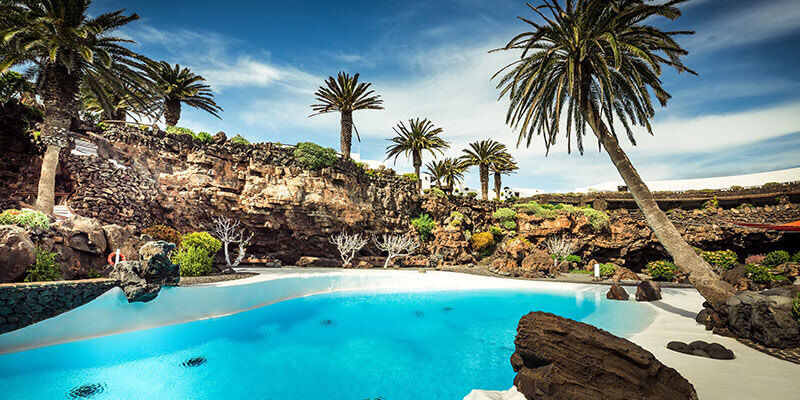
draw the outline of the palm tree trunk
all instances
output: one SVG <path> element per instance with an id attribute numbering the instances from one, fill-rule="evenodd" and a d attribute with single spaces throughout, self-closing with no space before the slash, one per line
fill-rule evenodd
<path id="1" fill-rule="evenodd" d="M 689 275 L 689 279 L 705 299 L 710 303 L 722 301 L 735 294 L 732 286 L 726 282 L 722 281 L 709 265 L 689 246 L 663 211 L 659 208 L 650 191 L 620 146 L 618 141 L 610 132 L 586 96 L 581 102 L 588 122 L 625 182 L 651 228 L 660 242 L 672 257 L 676 265 Z"/>
<path id="2" fill-rule="evenodd" d="M 341 149 L 342 159 L 346 160 L 350 158 L 351 151 L 352 129 L 353 128 L 352 111 L 341 111 L 341 124 L 340 143 Z"/>
<path id="3" fill-rule="evenodd" d="M 42 163 L 35 206 L 36 210 L 51 216 L 54 210 L 55 200 L 54 191 L 55 193 L 55 178 L 59 160 L 59 156 L 61 149 L 60 145 L 47 145 Z"/>
<path id="4" fill-rule="evenodd" d="M 488 192 L 489 170 L 488 166 L 480 165 L 479 170 L 481 188 L 482 198 L 484 200 L 488 200 Z"/>
<path id="5" fill-rule="evenodd" d="M 176 99 L 166 99 L 165 102 L 165 108 L 164 113 L 165 121 L 167 126 L 176 126 L 180 118 L 181 112 L 181 104 L 180 100 Z"/>
<path id="6" fill-rule="evenodd" d="M 412 151 L 412 158 L 413 164 L 417 178 L 417 192 L 420 193 L 422 192 L 422 184 L 420 171 L 422 163 L 420 151 Z"/>
<path id="7" fill-rule="evenodd" d="M 498 172 L 494 172 L 494 187 L 497 201 L 500 201 L 501 187 L 501 174 Z"/>

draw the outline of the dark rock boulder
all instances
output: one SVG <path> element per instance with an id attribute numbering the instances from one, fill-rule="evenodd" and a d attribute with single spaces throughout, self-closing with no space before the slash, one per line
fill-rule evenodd
<path id="1" fill-rule="evenodd" d="M 649 352 L 629 341 L 592 326 L 543 312 L 531 312 L 520 320 L 515 341 L 516 349 L 511 358 L 512 367 L 517 373 L 514 383 L 517 388 L 528 399 L 570 399 L 574 400 L 615 399 L 697 399 L 697 395 L 692 385 L 675 370 L 662 364 Z"/>
<path id="2" fill-rule="evenodd" d="M 677 341 L 672 341 L 667 344 L 667 348 L 674 351 L 686 354 L 706 357 L 714 359 L 727 360 L 735 359 L 734 353 L 719 343 L 709 343 L 702 341 L 695 341 L 689 344 Z"/>
<path id="3" fill-rule="evenodd" d="M 222 144 L 226 142 L 227 140 L 227 136 L 225 132 L 223 131 L 218 131 L 212 138 L 214 143 L 217 144 Z"/>
<path id="4" fill-rule="evenodd" d="M 52 225 L 52 229 L 63 237 L 67 246 L 75 250 L 93 254 L 102 255 L 107 251 L 108 245 L 102 223 L 96 219 L 77 216 L 71 219 L 58 221 Z"/>
<path id="5" fill-rule="evenodd" d="M 636 295 L 635 296 L 637 301 L 654 301 L 662 299 L 660 286 L 656 282 L 649 280 L 643 280 L 637 287 Z"/>
<path id="6" fill-rule="evenodd" d="M 139 252 L 139 256 L 141 264 L 141 277 L 145 279 L 147 283 L 164 285 L 165 286 L 177 286 L 180 276 L 179 267 L 170 260 L 169 256 L 175 247 L 175 244 L 163 241 L 151 241 L 142 246 Z"/>
<path id="7" fill-rule="evenodd" d="M 35 246 L 28 234 L 23 228 L 11 225 L 0 225 L 0 282 L 11 282 L 18 281 L 24 278 L 26 269 L 36 261 L 35 251 Z"/>
<path id="8" fill-rule="evenodd" d="M 618 300 L 629 300 L 629 295 L 621 285 L 617 284 L 613 284 L 610 288 L 606 295 L 607 299 Z"/>
<path id="9" fill-rule="evenodd" d="M 118 281 L 120 286 L 123 290 L 129 302 L 146 302 L 154 300 L 161 288 L 160 285 L 147 284 L 145 280 L 139 276 L 141 265 L 140 261 L 121 261 L 114 266 L 109 275 L 110 278 Z"/>

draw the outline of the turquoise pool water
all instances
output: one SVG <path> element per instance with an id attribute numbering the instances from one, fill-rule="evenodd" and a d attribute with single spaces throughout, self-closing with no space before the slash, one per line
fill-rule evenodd
<path id="1" fill-rule="evenodd" d="M 607 300 L 592 293 L 586 298 L 567 292 L 488 290 L 413 292 L 394 293 L 367 291 L 332 293 L 299 298 L 229 316 L 79 341 L 0 356 L 0 387 L 6 399 L 272 399 L 383 400 L 460 399 L 474 388 L 505 390 L 512 385 L 514 374 L 509 364 L 517 322 L 527 311 L 542 310 L 590 323 L 625 337 L 644 329 L 652 321 L 652 311 L 640 304 Z"/>

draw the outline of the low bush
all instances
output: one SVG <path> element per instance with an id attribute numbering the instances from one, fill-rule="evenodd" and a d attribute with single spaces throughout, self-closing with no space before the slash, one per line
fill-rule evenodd
<path id="1" fill-rule="evenodd" d="M 183 236 L 180 243 L 182 248 L 189 248 L 194 247 L 205 251 L 208 255 L 212 257 L 216 255 L 216 253 L 220 251 L 222 247 L 222 243 L 207 232 L 193 232 Z"/>
<path id="2" fill-rule="evenodd" d="M 495 226 L 491 226 L 489 229 L 489 233 L 490 232 L 494 235 L 495 239 L 498 239 L 503 237 L 504 235 L 503 230 L 499 227 Z"/>
<path id="3" fill-rule="evenodd" d="M 193 246 L 181 247 L 176 254 L 172 257 L 172 261 L 179 266 L 180 274 L 182 276 L 199 276 L 208 275 L 212 270 L 213 262 L 213 258 L 205 249 Z"/>
<path id="4" fill-rule="evenodd" d="M 251 142 L 245 138 L 240 134 L 238 134 L 229 140 L 232 144 L 234 144 L 247 146 L 251 146 Z"/>
<path id="5" fill-rule="evenodd" d="M 580 256 L 576 255 L 569 255 L 565 257 L 565 260 L 572 263 L 573 262 L 578 263 L 582 262 L 582 258 Z"/>
<path id="6" fill-rule="evenodd" d="M 568 273 L 575 274 L 592 274 L 593 272 L 588 270 L 582 269 L 578 269 L 574 270 L 569 270 Z"/>
<path id="7" fill-rule="evenodd" d="M 44 251 L 40 248 L 36 246 L 35 251 L 36 261 L 26 270 L 27 274 L 23 281 L 28 282 L 33 282 L 56 281 L 61 279 L 61 271 L 55 261 L 56 253 L 52 253 Z"/>
<path id="8" fill-rule="evenodd" d="M 515 204 L 513 207 L 523 212 L 535 215 L 542 218 L 551 219 L 558 217 L 558 212 L 550 205 L 540 205 L 534 201 L 529 202 L 521 204 Z"/>
<path id="9" fill-rule="evenodd" d="M 23 210 L 9 209 L 0 213 L 0 225 L 16 225 L 25 228 L 41 228 L 46 230 L 50 229 L 50 220 L 48 216 L 38 211 L 30 210 Z"/>
<path id="10" fill-rule="evenodd" d="M 496 219 L 500 221 L 513 221 L 516 217 L 516 212 L 510 208 L 502 207 L 493 212 L 492 216 Z"/>
<path id="11" fill-rule="evenodd" d="M 757 283 L 767 283 L 773 279 L 772 275 L 769 272 L 767 267 L 762 265 L 748 264 L 746 267 L 746 273 L 748 278 Z"/>
<path id="12" fill-rule="evenodd" d="M 714 196 L 714 197 L 710 199 L 703 203 L 702 208 L 705 209 L 714 209 L 719 208 L 719 202 L 716 196 Z"/>
<path id="13" fill-rule="evenodd" d="M 433 188 L 430 190 L 430 194 L 433 196 L 438 198 L 442 198 L 446 197 L 446 195 L 444 191 L 438 188 Z"/>
<path id="14" fill-rule="evenodd" d="M 87 278 L 93 279 L 97 278 L 101 278 L 102 276 L 101 272 L 99 270 L 92 268 L 87 271 Z"/>
<path id="15" fill-rule="evenodd" d="M 754 254 L 756 255 L 751 255 L 745 258 L 745 264 L 762 264 L 766 256 L 763 254 Z"/>
<path id="16" fill-rule="evenodd" d="M 178 245 L 181 243 L 181 238 L 182 236 L 179 231 L 169 226 L 165 225 L 154 225 L 144 229 L 142 232 L 146 234 L 156 241 L 160 240 L 172 243 Z"/>
<path id="17" fill-rule="evenodd" d="M 516 230 L 517 226 L 516 222 L 512 220 L 507 220 L 502 222 L 501 221 L 501 226 L 505 229 L 511 231 Z"/>
<path id="18" fill-rule="evenodd" d="M 190 129 L 182 127 L 176 126 L 167 126 L 166 128 L 166 132 L 170 134 L 179 135 L 188 135 L 194 137 L 195 137 L 195 133 Z"/>
<path id="19" fill-rule="evenodd" d="M 717 267 L 721 269 L 728 270 L 733 268 L 737 264 L 738 260 L 738 255 L 734 252 L 730 250 L 722 250 L 720 251 L 704 251 L 701 255 L 706 262 Z"/>
<path id="20" fill-rule="evenodd" d="M 799 251 L 793 255 L 791 259 L 791 262 L 796 263 L 800 263 L 800 251 Z"/>
<path id="21" fill-rule="evenodd" d="M 647 264 L 647 272 L 653 280 L 660 281 L 672 281 L 675 277 L 676 273 L 678 269 L 673 263 L 665 260 L 658 261 L 654 261 Z"/>
<path id="22" fill-rule="evenodd" d="M 206 132 L 199 132 L 195 137 L 195 138 L 204 143 L 210 144 L 214 142 L 212 135 Z"/>
<path id="23" fill-rule="evenodd" d="M 457 227 L 462 225 L 463 224 L 464 216 L 463 214 L 457 211 L 452 211 L 450 215 L 450 222 L 447 224 L 451 227 Z"/>
<path id="24" fill-rule="evenodd" d="M 293 154 L 298 163 L 306 169 L 317 170 L 329 167 L 336 161 L 337 157 L 335 150 L 329 148 L 325 148 L 317 144 L 310 142 L 302 142 L 297 144 Z"/>
<path id="25" fill-rule="evenodd" d="M 467 191 L 467 196 L 471 198 L 476 198 L 478 194 L 479 193 L 472 191 L 468 192 Z"/>
<path id="26" fill-rule="evenodd" d="M 609 277 L 614 275 L 616 271 L 616 268 L 614 264 L 609 263 L 607 264 L 600 264 L 599 271 L 601 277 Z"/>
<path id="27" fill-rule="evenodd" d="M 474 250 L 478 251 L 482 251 L 494 245 L 494 237 L 491 232 L 480 232 L 472 235 L 471 240 L 471 244 Z"/>
<path id="28" fill-rule="evenodd" d="M 433 219 L 427 214 L 421 214 L 416 218 L 412 219 L 411 224 L 417 231 L 420 237 L 420 240 L 424 242 L 430 239 L 431 233 L 435 227 L 435 223 Z"/>
<path id="29" fill-rule="evenodd" d="M 607 226 L 609 222 L 610 218 L 606 212 L 593 209 L 594 208 L 587 207 L 580 210 L 588 220 L 593 229 L 597 231 L 601 230 Z"/>
<path id="30" fill-rule="evenodd" d="M 800 293 L 797 293 L 793 301 L 793 314 L 796 320 L 800 323 Z"/>
<path id="31" fill-rule="evenodd" d="M 784 263 L 789 262 L 791 258 L 790 254 L 786 251 L 782 250 L 779 250 L 768 253 L 761 264 L 762 265 L 768 268 L 772 268 Z"/>
<path id="32" fill-rule="evenodd" d="M 419 180 L 416 174 L 414 173 L 404 173 L 402 176 L 406 179 L 413 182 L 417 182 Z"/>

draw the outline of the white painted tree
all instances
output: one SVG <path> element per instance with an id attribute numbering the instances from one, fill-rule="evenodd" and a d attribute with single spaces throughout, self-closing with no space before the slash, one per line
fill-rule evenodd
<path id="1" fill-rule="evenodd" d="M 577 244 L 568 236 L 563 234 L 557 236 L 555 235 L 548 237 L 544 242 L 547 251 L 556 256 L 554 259 L 554 265 L 558 265 L 559 261 L 564 259 L 568 256 L 573 254 L 577 249 Z"/>
<path id="2" fill-rule="evenodd" d="M 254 232 L 245 238 L 245 229 L 239 229 L 240 221 L 225 217 L 217 217 L 213 219 L 214 225 L 213 232 L 219 239 L 222 243 L 227 267 L 235 267 L 239 265 L 245 256 L 247 246 L 254 236 Z M 238 246 L 238 254 L 233 264 L 230 259 L 229 244 L 236 243 Z"/>
<path id="3" fill-rule="evenodd" d="M 344 263 L 344 266 L 349 266 L 351 261 L 359 250 L 365 246 L 368 241 L 367 237 L 362 237 L 361 234 L 350 234 L 343 232 L 332 236 L 331 235 L 330 242 L 336 246 Z"/>
<path id="4" fill-rule="evenodd" d="M 392 259 L 398 256 L 404 256 L 411 255 L 419 247 L 419 243 L 412 237 L 407 235 L 392 235 L 384 234 L 382 242 L 377 239 L 377 237 L 373 237 L 373 241 L 378 249 L 388 254 L 383 268 L 387 268 L 391 260 Z"/>

